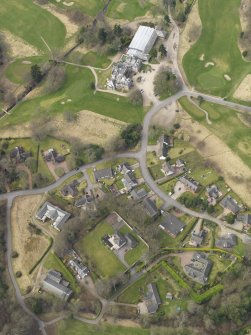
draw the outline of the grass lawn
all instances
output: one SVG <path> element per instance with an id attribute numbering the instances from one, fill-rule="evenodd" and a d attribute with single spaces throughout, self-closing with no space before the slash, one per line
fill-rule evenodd
<path id="1" fill-rule="evenodd" d="M 9 64 L 5 72 L 6 77 L 11 81 L 14 83 L 19 84 L 24 84 L 27 80 L 27 78 L 29 78 L 31 66 L 35 64 L 42 64 L 45 59 L 44 57 L 40 56 L 35 56 L 33 57 L 28 57 L 24 59 L 17 59 L 13 62 Z M 25 61 L 26 62 L 31 62 L 31 64 L 22 63 Z"/>
<path id="2" fill-rule="evenodd" d="M 238 116 L 238 112 L 232 109 L 227 108 L 219 105 L 207 102 L 202 102 L 201 107 L 207 111 L 209 115 L 209 118 L 212 122 L 211 126 L 206 123 L 204 113 L 200 110 L 186 98 L 181 98 L 179 101 L 184 109 L 192 116 L 192 118 L 201 123 L 206 127 L 226 144 L 230 147 L 230 149 L 238 155 L 242 159 L 244 163 L 251 167 L 251 149 L 250 145 L 251 141 L 251 135 L 250 128 L 243 123 L 241 121 Z"/>
<path id="3" fill-rule="evenodd" d="M 242 240 L 238 238 L 237 241 L 238 242 L 236 246 L 233 248 L 233 252 L 237 254 L 237 255 L 244 256 L 245 254 L 245 245 L 242 241 Z"/>
<path id="4" fill-rule="evenodd" d="M 174 147 L 169 150 L 169 157 L 173 160 L 177 159 L 178 158 L 182 155 L 186 154 L 195 150 L 193 146 L 187 142 L 183 141 L 184 140 L 175 139 L 174 143 Z"/>
<path id="5" fill-rule="evenodd" d="M 150 0 L 146 1 L 136 0 L 113 0 L 109 6 L 108 9 L 107 15 L 112 18 L 117 19 L 125 19 L 130 21 L 137 17 L 143 16 L 154 7 L 154 1 Z"/>
<path id="6" fill-rule="evenodd" d="M 1 123 L 1 127 L 7 127 L 30 121 L 36 115 L 36 110 L 39 108 L 42 113 L 52 116 L 67 111 L 78 112 L 85 109 L 113 118 L 126 122 L 131 123 L 141 122 L 143 118 L 143 107 L 133 107 L 126 97 L 118 97 L 113 94 L 98 92 L 94 95 L 90 87 L 90 83 L 94 80 L 92 74 L 89 69 L 81 69 L 68 65 L 66 68 L 66 80 L 62 88 L 56 92 L 43 96 L 37 97 L 33 99 L 25 101 L 17 106 L 9 116 L 4 118 Z M 65 102 L 70 98 L 72 102 Z"/>
<path id="7" fill-rule="evenodd" d="M 202 32 L 198 41 L 187 53 L 183 59 L 183 66 L 190 84 L 198 90 L 221 96 L 231 95 L 236 88 L 247 73 L 251 72 L 251 64 L 243 61 L 238 45 L 238 40 L 241 30 L 239 14 L 240 0 L 211 0 L 209 1 L 199 0 L 199 11 L 203 26 Z M 215 66 L 204 67 L 207 62 L 214 62 Z M 224 78 L 224 74 L 229 75 L 232 80 L 228 81 Z M 199 58 L 204 54 L 204 60 L 200 62 Z"/>
<path id="8" fill-rule="evenodd" d="M 59 272 L 63 275 L 64 279 L 68 281 L 70 284 L 70 286 L 74 292 L 77 292 L 79 290 L 77 286 L 77 283 L 74 277 L 64 264 L 60 259 L 55 253 L 51 252 L 47 257 L 45 263 L 44 262 L 44 267 L 48 270 L 53 269 Z"/>
<path id="9" fill-rule="evenodd" d="M 146 244 L 140 239 L 139 238 L 135 232 L 130 229 L 127 225 L 124 225 L 120 230 L 120 232 L 124 235 L 127 233 L 129 233 L 137 240 L 138 244 L 135 248 L 132 249 L 127 251 L 125 255 L 125 261 L 130 265 L 132 265 L 142 257 L 148 250 L 148 248 Z"/>
<path id="10" fill-rule="evenodd" d="M 174 187 L 176 184 L 177 183 L 177 179 L 175 178 L 172 179 L 160 185 L 159 186 L 161 190 L 169 194 L 170 192 L 173 193 L 174 191 Z"/>
<path id="11" fill-rule="evenodd" d="M 89 65 L 98 68 L 106 68 L 111 62 L 111 60 L 105 55 L 99 54 L 95 52 L 91 51 L 87 53 L 82 57 L 81 64 L 85 65 Z"/>
<path id="12" fill-rule="evenodd" d="M 225 269 L 231 264 L 231 260 L 227 259 L 224 259 L 224 254 L 222 254 L 216 253 L 218 254 L 213 254 L 209 256 L 209 258 L 213 263 L 212 269 L 209 276 L 209 283 L 213 283 L 216 278 L 218 273 L 220 272 L 224 272 Z"/>
<path id="13" fill-rule="evenodd" d="M 150 173 L 154 180 L 157 180 L 163 178 L 164 176 L 163 172 L 161 170 L 161 164 L 156 164 L 158 165 L 153 165 L 150 167 L 149 168 Z"/>
<path id="14" fill-rule="evenodd" d="M 32 1 L 22 0 L 2 0 L 0 10 L 0 30 L 9 30 L 12 34 L 17 36 L 38 49 L 48 53 L 48 50 L 41 38 L 42 35 L 43 37 L 51 48 L 59 48 L 63 47 L 66 33 L 65 25 L 57 18 L 49 12 L 36 5 Z"/>
<path id="15" fill-rule="evenodd" d="M 124 335 L 150 335 L 150 330 L 148 329 L 125 327 L 114 325 L 104 324 L 92 325 L 88 324 L 72 319 L 61 321 L 57 324 L 57 334 L 64 335 L 119 335 L 117 334 Z"/>
<path id="16" fill-rule="evenodd" d="M 124 266 L 115 255 L 115 254 L 104 245 L 101 239 L 104 235 L 108 234 L 112 234 L 114 231 L 111 225 L 104 221 L 99 223 L 97 227 L 86 236 L 82 240 L 78 242 L 77 247 L 81 254 L 85 255 L 88 259 L 91 267 L 96 272 L 103 277 L 111 277 L 125 270 Z"/>

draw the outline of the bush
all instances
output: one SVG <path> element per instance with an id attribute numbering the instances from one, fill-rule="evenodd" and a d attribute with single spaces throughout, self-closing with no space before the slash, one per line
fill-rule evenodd
<path id="1" fill-rule="evenodd" d="M 141 137 L 142 126 L 139 124 L 132 124 L 128 126 L 127 127 L 126 129 L 122 131 L 121 136 L 122 139 L 124 139 L 126 148 L 131 148 L 135 147 L 138 143 Z"/>
<path id="2" fill-rule="evenodd" d="M 13 250 L 11 257 L 13 258 L 17 258 L 19 256 L 18 252 L 14 251 Z"/>
<path id="3" fill-rule="evenodd" d="M 132 91 L 131 92 L 129 96 L 129 101 L 135 106 L 142 106 L 143 104 L 143 97 L 140 91 L 140 90 L 137 89 Z"/>
<path id="4" fill-rule="evenodd" d="M 155 76 L 154 81 L 154 94 L 159 96 L 163 96 L 167 97 L 179 91 L 181 87 L 181 84 L 176 77 L 168 67 L 162 66 L 159 70 Z"/>
<path id="5" fill-rule="evenodd" d="M 17 271 L 15 275 L 16 275 L 16 278 L 20 278 L 22 276 L 22 272 L 21 271 Z"/>

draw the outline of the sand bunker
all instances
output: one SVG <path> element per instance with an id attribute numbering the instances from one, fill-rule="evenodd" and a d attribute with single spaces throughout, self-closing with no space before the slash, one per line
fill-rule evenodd
<path id="1" fill-rule="evenodd" d="M 231 77 L 229 75 L 225 74 L 224 75 L 224 79 L 228 81 L 231 81 Z"/>
<path id="2" fill-rule="evenodd" d="M 205 57 L 205 54 L 201 54 L 201 56 L 199 58 L 200 61 L 204 61 Z"/>
<path id="3" fill-rule="evenodd" d="M 41 5 L 42 8 L 48 11 L 60 20 L 64 25 L 66 29 L 66 36 L 67 38 L 72 36 L 73 35 L 77 32 L 79 28 L 77 24 L 73 23 L 68 17 L 68 16 L 61 12 L 57 8 L 57 7 L 52 4 L 47 4 L 45 5 Z"/>
<path id="4" fill-rule="evenodd" d="M 213 66 L 216 64 L 213 62 L 208 62 L 205 64 L 205 68 L 210 67 L 208 66 Z"/>
<path id="5" fill-rule="evenodd" d="M 233 97 L 240 100 L 247 101 L 251 101 L 251 74 L 248 74 L 243 80 L 238 87 L 234 93 Z"/>
<path id="6" fill-rule="evenodd" d="M 75 5 L 74 4 L 74 2 L 68 2 L 64 1 L 63 4 L 68 7 Z"/>
<path id="7" fill-rule="evenodd" d="M 22 64 L 29 65 L 33 63 L 30 61 L 22 61 Z"/>
<path id="8" fill-rule="evenodd" d="M 16 36 L 17 35 L 13 35 L 8 31 L 1 31 L 1 35 L 3 36 L 6 43 L 10 52 L 12 58 L 20 58 L 39 55 L 39 50 L 22 39 Z"/>

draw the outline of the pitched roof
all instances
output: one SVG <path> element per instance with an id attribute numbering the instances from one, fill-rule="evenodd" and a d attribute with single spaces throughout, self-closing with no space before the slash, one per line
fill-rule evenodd
<path id="1" fill-rule="evenodd" d="M 195 192 L 197 191 L 199 187 L 199 183 L 196 181 L 190 178 L 184 177 L 186 176 L 183 176 L 179 178 L 180 182 L 181 182 L 186 186 Z"/>
<path id="2" fill-rule="evenodd" d="M 158 214 L 158 210 L 156 204 L 150 199 L 148 198 L 143 200 L 143 205 L 148 215 L 153 218 L 157 216 Z"/>
<path id="3" fill-rule="evenodd" d="M 132 190 L 131 193 L 132 198 L 135 200 L 139 200 L 145 197 L 147 194 L 146 190 L 143 188 L 141 188 L 137 190 Z"/>
<path id="4" fill-rule="evenodd" d="M 193 256 L 190 263 L 186 265 L 185 265 L 184 269 L 186 273 L 196 281 L 202 284 L 204 284 L 207 282 L 209 274 L 211 270 L 212 266 L 212 261 L 206 258 L 206 255 L 202 253 L 196 252 Z"/>
<path id="5" fill-rule="evenodd" d="M 170 234 L 175 236 L 175 237 L 184 229 L 185 225 L 184 223 L 180 221 L 177 217 L 169 213 L 166 213 L 164 218 L 162 222 L 159 224 L 160 228 L 166 231 Z"/>
<path id="6" fill-rule="evenodd" d="M 43 288 L 47 291 L 55 294 L 64 299 L 64 300 L 68 300 L 72 293 L 72 290 L 68 287 L 69 283 L 63 279 L 62 275 L 58 272 L 54 270 L 50 270 L 47 274 L 42 283 Z"/>
<path id="7" fill-rule="evenodd" d="M 39 210 L 36 215 L 36 218 L 44 222 L 47 218 L 53 221 L 53 227 L 58 230 L 62 230 L 61 229 L 65 223 L 69 218 L 70 217 L 70 213 L 67 212 L 54 205 L 49 202 L 46 201 Z"/>
<path id="8" fill-rule="evenodd" d="M 222 235 L 219 239 L 217 239 L 215 243 L 217 247 L 222 248 L 230 248 L 234 247 L 237 243 L 237 239 L 235 235 L 233 234 Z"/>
<path id="9" fill-rule="evenodd" d="M 237 214 L 240 210 L 241 209 L 236 200 L 231 197 L 229 194 L 228 196 L 227 196 L 223 199 L 222 200 L 220 203 L 222 207 L 229 209 L 232 213 Z"/>
<path id="10" fill-rule="evenodd" d="M 113 178 L 113 172 L 111 168 L 106 168 L 104 169 L 96 170 L 95 169 L 94 174 L 96 181 L 100 181 L 98 180 L 108 178 Z"/>
<path id="11" fill-rule="evenodd" d="M 245 214 L 241 214 L 237 215 L 237 220 L 242 222 L 243 224 L 247 225 L 251 225 L 251 214 L 247 213 Z"/>
<path id="12" fill-rule="evenodd" d="M 148 312 L 149 313 L 154 313 L 157 311 L 158 307 L 161 303 L 161 300 L 155 283 L 151 283 L 147 285 L 147 292 L 145 296 L 145 301 Z"/>

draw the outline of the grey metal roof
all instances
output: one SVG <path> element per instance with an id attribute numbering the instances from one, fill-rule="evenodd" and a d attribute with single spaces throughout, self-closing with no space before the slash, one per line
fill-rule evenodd
<path id="1" fill-rule="evenodd" d="M 157 38 L 158 37 L 156 32 L 155 29 L 147 26 L 139 26 L 139 27 L 132 40 L 129 46 L 128 54 L 132 56 L 135 56 L 140 58 L 145 59 L 147 54 L 149 54 L 149 53 L 155 42 Z"/>
<path id="2" fill-rule="evenodd" d="M 164 218 L 162 222 L 160 224 L 160 228 L 161 228 L 166 231 L 172 235 L 176 236 L 182 231 L 185 226 L 186 225 L 182 222 L 175 216 L 169 213 L 166 213 Z"/>

